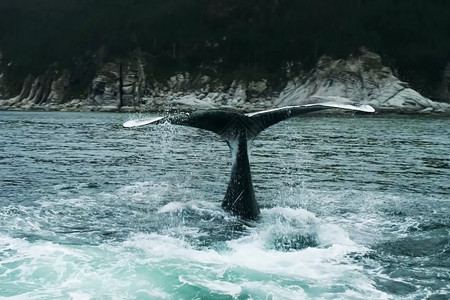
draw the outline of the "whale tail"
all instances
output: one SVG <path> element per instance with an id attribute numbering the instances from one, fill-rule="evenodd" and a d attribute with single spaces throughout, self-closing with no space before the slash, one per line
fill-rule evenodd
<path id="1" fill-rule="evenodd" d="M 309 113 L 332 108 L 366 112 L 374 112 L 374 109 L 368 105 L 357 106 L 349 104 L 325 103 L 315 103 L 303 105 L 278 108 L 245 114 L 239 112 L 224 110 L 214 110 L 198 111 L 191 113 L 184 113 L 142 120 L 134 120 L 123 123 L 123 126 L 129 128 L 142 126 L 152 124 L 162 124 L 167 123 L 193 127 L 211 131 L 221 136 L 227 143 L 230 148 L 233 160 L 231 176 L 224 199 L 222 203 L 222 208 L 227 211 L 244 219 L 256 219 L 260 211 L 255 196 L 251 175 L 248 151 L 248 146 L 256 137 L 261 132 L 265 129 L 283 120 Z"/>

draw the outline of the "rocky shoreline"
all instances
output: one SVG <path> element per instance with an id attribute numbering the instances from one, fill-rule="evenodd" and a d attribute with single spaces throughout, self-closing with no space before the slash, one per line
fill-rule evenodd
<path id="1" fill-rule="evenodd" d="M 283 90 L 275 91 L 265 79 L 250 82 L 234 81 L 228 86 L 207 76 L 198 76 L 193 79 L 189 73 L 176 74 L 163 84 L 155 82 L 149 84 L 146 80 L 143 64 L 137 55 L 133 60 L 107 64 L 100 69 L 92 82 L 88 95 L 85 99 L 66 99 L 66 93 L 70 75 L 66 72 L 59 74 L 53 74 L 54 81 L 48 75 L 35 78 L 27 78 L 19 95 L 13 98 L 0 101 L 0 110 L 78 111 L 123 112 L 191 111 L 198 109 L 231 108 L 247 112 L 283 106 L 305 104 L 313 99 L 325 98 L 329 101 L 345 98 L 358 103 L 371 105 L 379 112 L 438 114 L 450 115 L 450 104 L 431 100 L 409 87 L 408 83 L 400 81 L 389 68 L 383 65 L 380 55 L 364 50 L 360 56 L 337 60 L 324 56 L 318 62 L 316 66 L 311 72 L 290 78 Z"/>

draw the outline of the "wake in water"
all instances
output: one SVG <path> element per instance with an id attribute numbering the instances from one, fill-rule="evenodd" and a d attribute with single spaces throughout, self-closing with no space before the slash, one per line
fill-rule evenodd
<path id="1" fill-rule="evenodd" d="M 167 186 L 150 182 L 143 182 L 121 188 L 115 194 L 101 193 L 91 197 L 38 201 L 31 207 L 20 207 L 21 214 L 14 213 L 11 207 L 2 209 L 2 218 L 18 230 L 0 236 L 0 289 L 3 296 L 19 295 L 31 298 L 81 299 L 102 298 L 148 298 L 167 299 L 188 298 L 250 298 L 303 299 L 319 297 L 361 297 L 369 295 L 375 298 L 384 298 L 385 294 L 376 290 L 369 276 L 355 258 L 365 256 L 369 249 L 353 242 L 345 231 L 337 225 L 325 222 L 312 213 L 300 208 L 278 207 L 263 209 L 261 221 L 244 223 L 222 211 L 218 203 L 195 199 L 169 202 L 161 195 L 168 192 Z M 110 208 L 97 206 L 98 202 L 109 203 Z M 63 213 L 80 209 L 77 216 Z M 84 228 L 74 228 L 73 225 L 82 223 Z M 61 186 L 61 194 L 66 192 Z"/>

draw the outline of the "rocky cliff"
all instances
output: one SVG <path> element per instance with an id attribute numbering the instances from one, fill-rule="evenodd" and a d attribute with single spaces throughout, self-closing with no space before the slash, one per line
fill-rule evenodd
<path id="1" fill-rule="evenodd" d="M 145 60 L 140 52 L 136 52 L 128 58 L 105 63 L 100 65 L 86 92 L 87 96 L 81 99 L 70 99 L 67 94 L 70 89 L 71 75 L 68 70 L 59 71 L 51 68 L 46 73 L 34 78 L 30 76 L 25 79 L 21 93 L 15 97 L 5 100 L 0 100 L 0 108 L 22 110 L 30 109 L 42 110 L 97 111 L 142 111 L 187 110 L 226 107 L 247 111 L 251 111 L 274 107 L 304 104 L 312 99 L 322 99 L 326 97 L 327 101 L 344 98 L 364 104 L 370 104 L 380 112 L 431 113 L 450 113 L 450 104 L 430 100 L 411 88 L 408 83 L 400 81 L 389 68 L 383 65 L 380 56 L 364 49 L 360 56 L 336 60 L 323 56 L 310 72 L 291 77 L 285 84 L 285 89 L 276 90 L 268 80 L 264 79 L 253 81 L 236 80 L 226 85 L 220 80 L 200 74 L 193 75 L 186 72 L 176 74 L 164 81 L 158 81 L 149 74 L 145 74 Z M 446 90 L 440 93 L 448 93 L 448 81 Z"/>
<path id="2" fill-rule="evenodd" d="M 284 106 L 304 103 L 308 98 L 316 96 L 334 96 L 341 97 L 373 106 L 378 111 L 415 112 L 426 113 L 424 112 L 446 113 L 450 112 L 450 105 L 447 103 L 432 101 L 411 88 L 408 83 L 403 82 L 396 78 L 390 68 L 383 66 L 381 58 L 378 54 L 363 50 L 362 56 L 352 57 L 346 60 L 334 60 L 328 57 L 322 57 L 313 71 L 302 78 L 297 78 L 289 83 L 275 102 L 275 106 Z"/>

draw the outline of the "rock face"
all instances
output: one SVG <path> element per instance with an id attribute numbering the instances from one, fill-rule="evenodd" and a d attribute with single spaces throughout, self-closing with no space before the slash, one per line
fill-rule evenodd
<path id="1" fill-rule="evenodd" d="M 70 74 L 68 70 L 64 70 L 61 75 L 61 76 L 52 81 L 49 94 L 46 98 L 45 101 L 49 101 L 50 103 L 61 104 L 65 103 L 68 97 L 68 92 L 70 85 Z"/>
<path id="2" fill-rule="evenodd" d="M 344 60 L 333 60 L 328 57 L 322 57 L 313 71 L 303 79 L 298 78 L 290 82 L 282 92 L 276 102 L 275 106 L 297 105 L 303 103 L 313 96 L 334 96 L 346 98 L 365 104 L 369 104 L 379 111 L 418 112 L 435 112 L 439 113 L 450 112 L 450 104 L 435 102 L 424 97 L 394 76 L 390 69 L 382 65 L 380 56 L 371 52 L 365 51 L 361 56 Z"/>
<path id="3" fill-rule="evenodd" d="M 344 98 L 363 104 L 370 104 L 379 112 L 434 113 L 450 113 L 450 103 L 436 102 L 424 97 L 394 76 L 393 72 L 383 64 L 379 55 L 362 49 L 362 55 L 346 59 L 334 60 L 325 56 L 320 59 L 312 71 L 290 80 L 282 91 L 275 91 L 267 80 L 251 81 L 235 81 L 225 84 L 216 79 L 200 74 L 194 76 L 186 72 L 175 74 L 164 82 L 158 82 L 154 79 L 148 80 L 144 71 L 145 61 L 141 52 L 131 53 L 128 58 L 100 64 L 84 100 L 69 99 L 71 76 L 69 70 L 59 71 L 50 69 L 45 73 L 35 78 L 30 76 L 25 79 L 21 93 L 16 97 L 6 100 L 0 100 L 0 109 L 30 109 L 88 111 L 153 111 L 172 110 L 185 111 L 210 108 L 233 108 L 244 111 L 255 111 L 275 107 L 304 104 L 312 100 L 340 101 Z M 443 83 L 444 91 L 448 97 L 450 86 L 450 63 Z"/>
<path id="4" fill-rule="evenodd" d="M 145 81 L 144 64 L 142 56 L 138 53 L 125 60 L 119 60 L 115 62 L 111 62 L 107 63 L 98 71 L 93 80 L 89 92 L 89 96 L 83 103 L 84 108 L 88 110 L 113 111 L 120 110 L 122 106 L 131 107 L 139 107 L 142 103 L 142 95 L 145 88 Z"/>
<path id="5" fill-rule="evenodd" d="M 254 82 L 233 81 L 230 85 L 225 85 L 217 80 L 213 80 L 206 76 L 199 76 L 193 79 L 188 72 L 171 77 L 167 85 L 162 85 L 157 83 L 153 84 L 152 89 L 148 88 L 145 95 L 142 99 L 143 105 L 141 106 L 144 111 L 171 110 L 178 110 L 187 111 L 195 109 L 218 108 L 233 108 L 246 111 L 264 109 L 272 106 L 274 99 L 279 95 L 274 93 L 267 88 L 265 80 Z"/>
<path id="6" fill-rule="evenodd" d="M 18 96 L 7 100 L 0 101 L 0 107 L 4 109 L 48 109 L 51 107 L 56 107 L 60 108 L 59 106 L 67 103 L 70 84 L 70 74 L 68 70 L 64 70 L 61 72 L 50 69 L 47 72 L 36 77 L 29 76 L 24 80 L 21 92 Z"/>
<path id="7" fill-rule="evenodd" d="M 144 65 L 141 53 L 133 53 L 129 58 L 106 63 L 102 64 L 96 73 L 87 92 L 87 96 L 84 100 L 76 99 L 69 99 L 69 94 L 71 86 L 71 73 L 67 70 L 62 70 L 52 67 L 43 74 L 36 77 L 30 75 L 24 80 L 21 93 L 15 97 L 5 100 L 0 100 L 0 109 L 25 110 L 51 110 L 74 111 L 117 111 L 123 106 L 135 108 L 141 106 L 142 96 L 145 85 Z"/>

